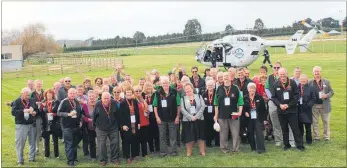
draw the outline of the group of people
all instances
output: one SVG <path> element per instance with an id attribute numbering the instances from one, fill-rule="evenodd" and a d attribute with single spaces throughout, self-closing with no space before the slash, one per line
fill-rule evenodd
<path id="1" fill-rule="evenodd" d="M 117 166 L 120 160 L 120 149 L 127 163 L 131 164 L 133 160 L 156 152 L 162 156 L 177 156 L 177 146 L 184 144 L 186 148 L 186 155 L 191 157 L 194 144 L 198 143 L 200 155 L 206 156 L 205 146 L 209 147 L 218 146 L 223 153 L 234 152 L 239 152 L 240 143 L 248 143 L 252 150 L 260 154 L 266 152 L 264 140 L 274 138 L 276 146 L 284 145 L 284 151 L 294 146 L 301 151 L 305 150 L 304 143 L 304 134 L 307 144 L 320 140 L 318 121 L 322 117 L 325 141 L 330 141 L 330 130 L 329 126 L 331 106 L 330 99 L 334 94 L 329 81 L 321 76 L 321 68 L 317 66 L 313 67 L 313 79 L 308 80 L 308 76 L 302 73 L 299 67 L 295 68 L 293 77 L 289 77 L 286 70 L 278 60 L 273 67 L 273 73 L 267 77 L 268 70 L 266 66 L 261 66 L 258 74 L 251 79 L 247 68 L 229 68 L 227 72 L 220 71 L 216 68 L 206 68 L 202 77 L 197 67 L 191 67 L 191 78 L 180 65 L 176 67 L 166 75 L 161 76 L 157 70 L 148 73 L 135 84 L 130 74 L 125 74 L 123 66 L 116 66 L 116 73 L 107 78 L 96 78 L 93 85 L 91 80 L 86 78 L 81 85 L 72 86 L 72 78 L 67 77 L 55 82 L 52 88 L 43 90 L 43 80 L 28 81 L 27 86 L 21 90 L 21 96 L 9 104 L 12 108 L 12 114 L 15 118 L 16 130 L 15 140 L 18 164 L 24 165 L 23 152 L 26 140 L 29 139 L 29 162 L 34 162 L 39 151 L 40 139 L 44 138 L 44 158 L 50 157 L 50 135 L 53 140 L 54 157 L 59 157 L 59 138 L 64 141 L 67 164 L 72 167 L 78 162 L 77 155 L 78 144 L 82 141 L 84 155 L 94 162 L 98 158 L 101 166 L 105 166 L 109 161 L 107 154 L 109 149 L 110 161 Z M 229 147 L 229 139 L 232 139 L 232 148 Z M 313 124 L 313 138 L 310 130 Z"/>

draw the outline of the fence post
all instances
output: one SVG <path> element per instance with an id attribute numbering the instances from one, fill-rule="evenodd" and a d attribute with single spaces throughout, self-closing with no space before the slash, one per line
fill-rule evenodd
<path id="1" fill-rule="evenodd" d="M 63 74 L 63 65 L 61 63 L 61 74 Z"/>
<path id="2" fill-rule="evenodd" d="M 89 62 L 89 73 L 91 70 L 91 64 L 93 63 Z"/>
<path id="3" fill-rule="evenodd" d="M 50 69 L 48 64 L 47 67 L 47 75 L 50 75 Z"/>

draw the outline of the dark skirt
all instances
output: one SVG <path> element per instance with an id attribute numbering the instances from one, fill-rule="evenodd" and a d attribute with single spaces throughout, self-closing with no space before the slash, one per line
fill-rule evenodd
<path id="1" fill-rule="evenodd" d="M 195 142 L 198 140 L 206 140 L 205 133 L 205 129 L 204 131 L 205 125 L 205 124 L 204 120 L 198 120 L 194 121 L 183 121 L 182 124 L 182 135 L 183 143 Z"/>

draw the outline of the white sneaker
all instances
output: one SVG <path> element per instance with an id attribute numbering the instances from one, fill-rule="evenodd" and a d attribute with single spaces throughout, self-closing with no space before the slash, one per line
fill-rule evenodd
<path id="1" fill-rule="evenodd" d="M 295 143 L 290 143 L 291 147 L 294 148 L 296 147 Z"/>
<path id="2" fill-rule="evenodd" d="M 280 147 L 281 146 L 281 142 L 276 142 L 275 145 L 276 147 Z"/>

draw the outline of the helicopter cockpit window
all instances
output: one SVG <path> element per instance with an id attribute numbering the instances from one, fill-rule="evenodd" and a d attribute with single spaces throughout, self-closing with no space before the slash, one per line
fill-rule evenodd
<path id="1" fill-rule="evenodd" d="M 251 37 L 250 40 L 253 41 L 257 41 L 257 38 L 255 37 Z"/>

